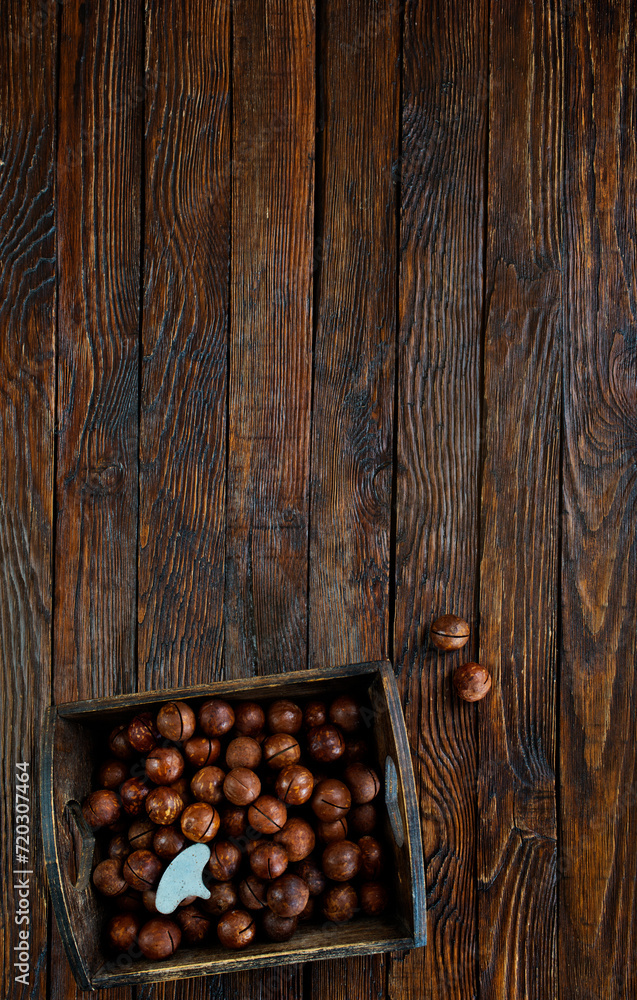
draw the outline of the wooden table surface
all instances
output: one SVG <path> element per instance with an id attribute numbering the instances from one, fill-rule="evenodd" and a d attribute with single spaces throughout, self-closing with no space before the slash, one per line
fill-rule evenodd
<path id="1" fill-rule="evenodd" d="M 2 672 L 2 890 L 0 896 L 5 998 L 77 996 L 48 907 L 35 798 L 33 816 L 29 987 L 14 982 L 15 896 L 12 886 L 15 762 L 27 760 L 35 784 L 43 709 L 54 701 L 390 656 L 400 684 L 420 796 L 429 908 L 426 950 L 145 989 L 109 991 L 105 999 L 416 1000 L 623 1000 L 637 996 L 637 600 L 637 1 L 628 0 L 265 0 L 5 0 L 0 6 L 0 664 Z M 477 708 L 452 695 L 449 675 L 466 654 L 490 667 L 494 690 Z M 436 655 L 427 644 L 431 618 L 449 610 L 472 621 L 471 644 L 462 654 Z"/>

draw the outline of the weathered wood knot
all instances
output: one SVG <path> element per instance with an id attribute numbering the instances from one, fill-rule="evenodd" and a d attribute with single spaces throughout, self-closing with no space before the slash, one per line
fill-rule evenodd
<path id="1" fill-rule="evenodd" d="M 85 489 L 95 495 L 111 495 L 120 492 L 123 488 L 125 477 L 124 465 L 118 461 L 99 464 L 88 468 L 86 474 Z"/>

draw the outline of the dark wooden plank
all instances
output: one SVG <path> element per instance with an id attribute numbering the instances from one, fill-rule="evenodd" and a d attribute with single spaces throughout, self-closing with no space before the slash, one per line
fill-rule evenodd
<path id="1" fill-rule="evenodd" d="M 59 230 L 59 306 L 58 433 L 55 604 L 55 700 L 128 690 L 135 685 L 138 407 L 141 114 L 141 28 L 139 6 L 131 0 L 88 4 L 73 0 L 63 5 L 60 64 L 58 182 Z"/>
<path id="2" fill-rule="evenodd" d="M 225 677 L 303 668 L 307 662 L 307 589 L 309 448 L 312 335 L 312 262 L 315 101 L 315 29 L 313 0 L 290 4 L 283 0 L 240 0 L 233 4 L 233 68 L 231 312 L 229 367 L 225 636 Z M 294 967 L 288 972 L 246 973 L 222 982 L 221 995 L 303 997 L 302 968 Z"/>
<path id="3" fill-rule="evenodd" d="M 90 5 L 74 0 L 62 6 L 60 46 L 58 180 L 59 239 L 58 425 L 54 643 L 54 699 L 60 701 L 129 691 L 136 686 L 136 636 L 139 298 L 141 162 L 143 114 L 141 9 L 133 0 L 98 0 Z M 58 937 L 54 931 L 50 973 L 50 993 L 56 997 L 76 997 L 76 989 Z M 130 990 L 121 989 L 116 996 L 131 997 Z"/>
<path id="4" fill-rule="evenodd" d="M 0 687 L 4 695 L 1 734 L 2 772 L 2 890 L 0 894 L 0 925 L 2 929 L 2 996 L 14 1000 L 46 994 L 48 909 L 38 821 L 37 781 L 40 769 L 40 736 L 51 683 L 52 552 L 55 348 L 55 77 L 57 31 L 55 5 L 12 0 L 0 6 Z M 32 826 L 27 863 L 20 861 L 16 836 L 16 794 L 19 790 L 29 804 Z M 34 872 L 26 877 L 29 884 L 30 924 L 15 925 L 18 901 L 13 874 L 23 870 Z M 28 970 L 15 968 L 20 931 L 28 930 Z M 29 787 L 18 789 L 16 763 L 28 763 Z"/>
<path id="5" fill-rule="evenodd" d="M 172 2 L 150 3 L 146 7 L 146 89 L 143 357 L 140 426 L 139 682 L 146 687 L 197 683 L 220 675 L 223 639 L 226 444 L 225 439 L 230 232 L 230 6 L 225 0 Z"/>
<path id="6" fill-rule="evenodd" d="M 307 651 L 307 557 L 310 399 L 312 338 L 312 260 L 315 103 L 315 26 L 312 0 L 291 4 L 283 0 L 240 1 L 233 6 L 233 146 L 230 373 L 229 396 L 225 638 L 225 668 L 228 676 L 305 667 Z"/>
<path id="7" fill-rule="evenodd" d="M 312 435 L 309 662 L 316 665 L 363 660 L 386 653 L 389 582 L 389 552 L 396 319 L 396 270 L 397 250 L 396 193 L 392 172 L 397 158 L 400 31 L 398 3 L 372 4 L 360 0 L 350 5 L 331 0 L 321 5 L 319 68 L 321 84 L 320 217 L 317 232 L 317 280 Z"/>
<path id="8" fill-rule="evenodd" d="M 565 38 L 565 145 L 564 240 L 566 267 L 564 283 L 564 410 L 562 614 L 563 649 L 560 694 L 560 816 L 562 877 L 559 907 L 560 996 L 566 1000 L 577 997 L 625 998 L 637 994 L 637 813 L 635 809 L 637 725 L 637 605 L 635 601 L 637 501 L 635 478 L 637 335 L 636 201 L 637 197 L 636 100 L 637 4 L 628 0 L 611 4 L 584 2 L 568 5 Z"/>
<path id="9" fill-rule="evenodd" d="M 144 281 L 140 426 L 140 505 L 138 674 L 140 689 L 196 684 L 219 676 L 222 668 L 225 523 L 227 342 L 229 294 L 230 216 L 230 4 L 225 1 L 152 2 L 146 4 L 146 84 Z M 210 986 L 203 980 L 152 986 L 153 997 L 196 999 L 208 995 Z M 143 987 L 137 995 L 146 996 L 151 987 Z"/>
<path id="10" fill-rule="evenodd" d="M 491 5 L 489 159 L 486 285 L 487 314 L 484 359 L 484 456 L 481 505 L 480 624 L 480 660 L 492 671 L 493 690 L 479 708 L 478 845 L 478 924 L 481 997 L 550 1000 L 556 996 L 556 816 L 555 793 L 557 619 L 559 556 L 558 522 L 561 401 L 561 315 L 560 192 L 562 157 L 562 26 L 559 0 L 538 5 L 529 0 L 498 0 Z"/>
<path id="11" fill-rule="evenodd" d="M 473 621 L 479 537 L 477 532 L 484 179 L 487 118 L 486 90 L 488 31 L 487 1 L 407 2 L 404 22 L 398 383 L 395 668 L 399 673 L 420 799 L 428 896 L 428 948 L 392 960 L 387 988 L 390 997 L 464 999 L 476 997 L 475 787 L 477 755 L 474 711 L 453 698 L 449 679 L 460 655 L 427 653 L 428 624 L 442 612 L 455 612 Z M 462 655 L 476 653 L 475 636 Z"/>
<path id="12" fill-rule="evenodd" d="M 312 446 L 309 589 L 309 663 L 316 666 L 359 661 L 385 655 L 387 641 L 396 318 L 396 267 L 397 249 L 396 194 L 392 170 L 397 157 L 398 131 L 400 24 L 398 3 L 341 2 L 332 0 L 322 4 L 318 29 L 321 130 L 318 169 L 321 184 L 315 255 L 317 270 Z M 318 964 L 311 969 L 310 992 L 315 997 L 384 996 L 387 960 L 383 955 Z"/>

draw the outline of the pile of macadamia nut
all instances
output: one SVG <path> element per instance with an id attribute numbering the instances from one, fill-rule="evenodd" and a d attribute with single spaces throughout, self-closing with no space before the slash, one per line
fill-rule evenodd
<path id="1" fill-rule="evenodd" d="M 360 915 L 377 916 L 389 906 L 388 890 L 381 878 L 385 854 L 380 837 L 380 779 L 362 723 L 362 703 L 348 694 L 330 701 L 281 699 L 265 703 L 208 699 L 197 710 L 182 700 L 164 704 L 155 715 L 143 711 L 127 724 L 119 724 L 108 736 L 109 757 L 98 768 L 96 788 L 83 803 L 84 817 L 98 835 L 103 858 L 93 870 L 93 885 L 114 908 L 105 930 L 110 951 L 139 951 L 150 960 L 168 959 L 182 943 L 192 946 L 218 943 L 238 950 L 259 939 L 286 942 L 303 922 L 339 924 Z M 164 869 L 181 851 L 195 843 L 210 844 L 210 856 L 203 873 L 211 898 L 187 897 L 172 915 L 161 915 L 155 907 L 155 891 Z"/>

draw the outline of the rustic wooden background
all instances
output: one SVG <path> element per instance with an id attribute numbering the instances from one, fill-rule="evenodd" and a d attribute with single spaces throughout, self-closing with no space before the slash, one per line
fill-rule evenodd
<path id="1" fill-rule="evenodd" d="M 108 999 L 373 1000 L 626 1000 L 637 995 L 637 600 L 637 1 L 629 0 L 147 0 L 4 0 L 0 4 L 0 654 L 3 693 L 1 915 L 5 998 L 75 998 L 76 992 L 51 919 L 39 851 L 32 883 L 31 988 L 13 984 L 14 898 L 11 883 L 14 761 L 28 760 L 36 780 L 42 711 L 49 702 L 390 655 L 401 687 L 421 800 L 429 903 L 427 950 L 146 989 L 109 991 Z M 448 681 L 459 655 L 440 657 L 427 648 L 430 620 L 446 610 L 462 613 L 475 625 L 469 654 L 491 667 L 495 688 L 478 708 L 457 703 Z"/>

